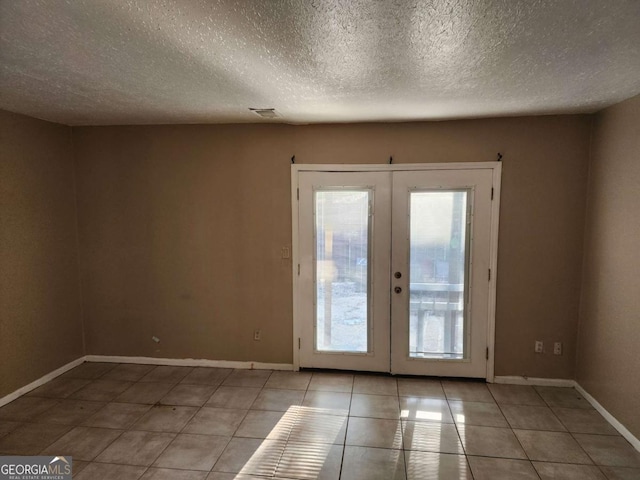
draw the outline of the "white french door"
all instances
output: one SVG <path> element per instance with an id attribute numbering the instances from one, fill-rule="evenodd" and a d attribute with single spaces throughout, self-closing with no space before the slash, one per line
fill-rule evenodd
<path id="1" fill-rule="evenodd" d="M 493 337 L 494 281 L 489 272 L 495 262 L 497 223 L 497 200 L 494 194 L 499 186 L 500 168 L 498 163 L 417 166 L 407 165 L 356 167 L 357 171 L 347 171 L 347 166 L 333 167 L 344 171 L 326 171 L 327 167 L 293 166 L 294 204 L 294 355 L 296 367 L 329 368 L 422 375 L 475 377 L 484 378 L 493 376 L 489 346 Z"/>

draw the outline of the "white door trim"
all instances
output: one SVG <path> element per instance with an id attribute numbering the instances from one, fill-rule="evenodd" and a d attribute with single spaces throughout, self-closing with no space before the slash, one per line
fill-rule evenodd
<path id="1" fill-rule="evenodd" d="M 490 265 L 491 273 L 488 308 L 487 343 L 489 350 L 487 365 L 487 382 L 493 382 L 494 378 L 495 346 L 495 321 L 499 218 L 502 162 L 460 162 L 462 163 L 386 164 L 360 164 L 356 165 L 338 164 L 292 164 L 291 170 L 292 228 L 292 265 L 293 287 L 292 291 L 293 309 L 293 362 L 294 370 L 298 371 L 300 367 L 299 349 L 300 329 L 300 307 L 298 299 L 299 285 L 298 271 L 300 262 L 299 253 L 299 219 L 298 196 L 298 174 L 305 171 L 328 172 L 354 172 L 405 171 L 483 169 L 489 169 L 493 171 L 493 201 L 491 207 Z"/>

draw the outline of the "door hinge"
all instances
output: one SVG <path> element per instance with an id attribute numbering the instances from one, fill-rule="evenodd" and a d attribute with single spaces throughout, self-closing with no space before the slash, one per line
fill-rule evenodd
<path id="1" fill-rule="evenodd" d="M 297 188 L 297 200 L 299 200 L 299 188 Z"/>
<path id="2" fill-rule="evenodd" d="M 486 358 L 488 361 L 489 357 L 489 349 L 487 346 L 486 351 Z"/>
<path id="3" fill-rule="evenodd" d="M 298 348 L 300 351 L 301 347 L 301 340 L 299 336 L 298 341 Z"/>
<path id="4" fill-rule="evenodd" d="M 297 271 L 299 277 L 300 274 L 300 264 L 297 265 Z"/>
<path id="5" fill-rule="evenodd" d="M 491 281 L 491 269 L 488 269 L 488 280 Z"/>
<path id="6" fill-rule="evenodd" d="M 492 186 L 491 191 L 491 200 L 495 199 L 494 198 L 494 189 Z"/>

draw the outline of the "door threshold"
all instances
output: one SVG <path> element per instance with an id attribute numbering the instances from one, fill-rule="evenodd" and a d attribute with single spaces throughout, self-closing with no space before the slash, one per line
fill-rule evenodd
<path id="1" fill-rule="evenodd" d="M 306 368 L 301 367 L 299 372 L 318 373 L 356 375 L 378 377 L 384 377 L 406 379 L 415 379 L 445 381 L 455 381 L 473 383 L 487 383 L 486 378 L 458 377 L 437 376 L 429 375 L 421 375 L 395 374 L 387 372 L 377 372 L 339 369 L 315 368 Z"/>

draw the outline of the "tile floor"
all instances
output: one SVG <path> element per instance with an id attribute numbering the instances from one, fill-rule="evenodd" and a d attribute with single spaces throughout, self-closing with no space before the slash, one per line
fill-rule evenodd
<path id="1" fill-rule="evenodd" d="M 640 455 L 573 389 L 563 388 L 491 385 L 475 382 L 328 373 L 302 373 L 98 363 L 85 363 L 0 409 L 0 455 L 72 455 L 75 479 L 84 480 L 244 480 L 269 478 L 303 480 L 543 479 L 616 480 L 640 479 Z"/>

